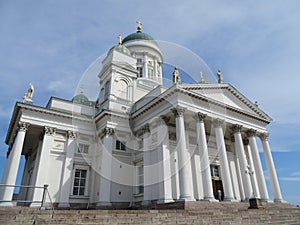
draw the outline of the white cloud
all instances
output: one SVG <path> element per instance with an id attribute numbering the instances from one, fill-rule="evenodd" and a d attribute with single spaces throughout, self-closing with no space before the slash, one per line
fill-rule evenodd
<path id="1" fill-rule="evenodd" d="M 300 181 L 300 171 L 297 171 L 292 173 L 291 172 L 290 176 L 286 177 L 281 177 L 280 179 L 284 181 L 296 181 L 296 182 Z"/>
<path id="2" fill-rule="evenodd" d="M 61 81 L 52 81 L 50 82 L 49 83 L 47 89 L 50 91 L 58 91 L 64 88 L 65 84 L 65 82 Z"/>
<path id="3" fill-rule="evenodd" d="M 281 177 L 280 180 L 287 181 L 296 181 L 296 182 L 300 181 L 300 176 L 298 177 Z"/>

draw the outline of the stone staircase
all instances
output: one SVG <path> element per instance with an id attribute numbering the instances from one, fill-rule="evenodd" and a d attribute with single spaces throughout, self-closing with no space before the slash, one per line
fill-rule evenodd
<path id="1" fill-rule="evenodd" d="M 60 225 L 75 224 L 138 224 L 205 224 L 209 225 L 214 224 L 222 225 L 241 224 L 245 225 L 249 224 L 279 224 L 300 225 L 300 208 L 286 203 L 265 203 L 258 209 L 248 209 L 249 203 L 213 203 L 201 202 L 190 202 L 184 203 L 184 209 L 158 209 L 136 210 L 55 210 L 53 215 L 51 215 L 51 210 L 42 210 L 24 207 L 0 207 L 0 224 L 5 225 L 22 224 L 26 225 L 39 224 L 58 224 Z"/>

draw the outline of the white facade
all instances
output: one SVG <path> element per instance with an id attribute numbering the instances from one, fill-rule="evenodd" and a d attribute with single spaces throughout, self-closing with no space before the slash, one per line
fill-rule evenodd
<path id="1" fill-rule="evenodd" d="M 282 202 L 282 197 L 270 149 L 266 127 L 272 119 L 229 84 L 218 83 L 176 84 L 169 88 L 162 87 L 162 71 L 163 57 L 157 45 L 150 36 L 139 31 L 124 38 L 124 42 L 111 49 L 104 60 L 102 69 L 99 73 L 99 97 L 96 102 L 89 101 L 83 94 L 74 97 L 72 101 L 52 97 L 46 107 L 39 107 L 26 102 L 16 104 L 7 135 L 6 142 L 9 146 L 7 162 L 1 184 L 15 185 L 21 154 L 25 155 L 26 161 L 22 179 L 22 186 L 42 186 L 46 183 L 52 200 L 58 207 L 83 206 L 127 207 L 140 204 L 144 205 L 166 203 L 177 201 L 193 201 L 200 200 L 215 201 L 220 197 L 225 201 L 243 201 L 255 196 L 263 201 L 270 201 L 256 142 L 261 140 L 274 196 L 274 201 Z M 25 188 L 20 189 L 18 200 L 26 200 L 26 204 L 40 207 L 43 189 Z M 13 188 L 3 185 L 0 189 L 0 205 L 11 205 L 13 194 Z"/>

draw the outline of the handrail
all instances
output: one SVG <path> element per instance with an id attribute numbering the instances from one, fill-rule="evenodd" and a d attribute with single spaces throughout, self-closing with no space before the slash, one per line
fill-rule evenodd
<path id="1" fill-rule="evenodd" d="M 17 202 L 28 203 L 41 203 L 41 206 L 38 208 L 41 210 L 46 210 L 47 208 L 45 207 L 46 197 L 48 196 L 50 203 L 50 208 L 48 208 L 50 211 L 50 216 L 48 225 L 49 224 L 50 224 L 54 216 L 54 209 L 52 200 L 50 194 L 48 190 L 49 185 L 48 184 L 44 184 L 44 186 L 40 186 L 24 185 L 14 185 L 4 184 L 0 184 L 0 187 L 4 187 L 23 188 L 30 188 L 39 189 L 43 189 L 43 192 L 41 201 L 25 200 L 17 200 Z M 5 200 L 0 200 L 0 202 L 11 202 L 14 200 L 9 201 Z M 55 219 L 55 221 L 57 225 L 57 221 Z"/>

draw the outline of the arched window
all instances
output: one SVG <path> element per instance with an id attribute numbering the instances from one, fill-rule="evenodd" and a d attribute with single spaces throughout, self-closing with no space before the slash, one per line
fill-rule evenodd
<path id="1" fill-rule="evenodd" d="M 119 98 L 128 99 L 128 86 L 126 82 L 127 81 L 121 80 L 119 80 L 118 85 L 118 93 L 119 91 L 118 96 Z"/>

